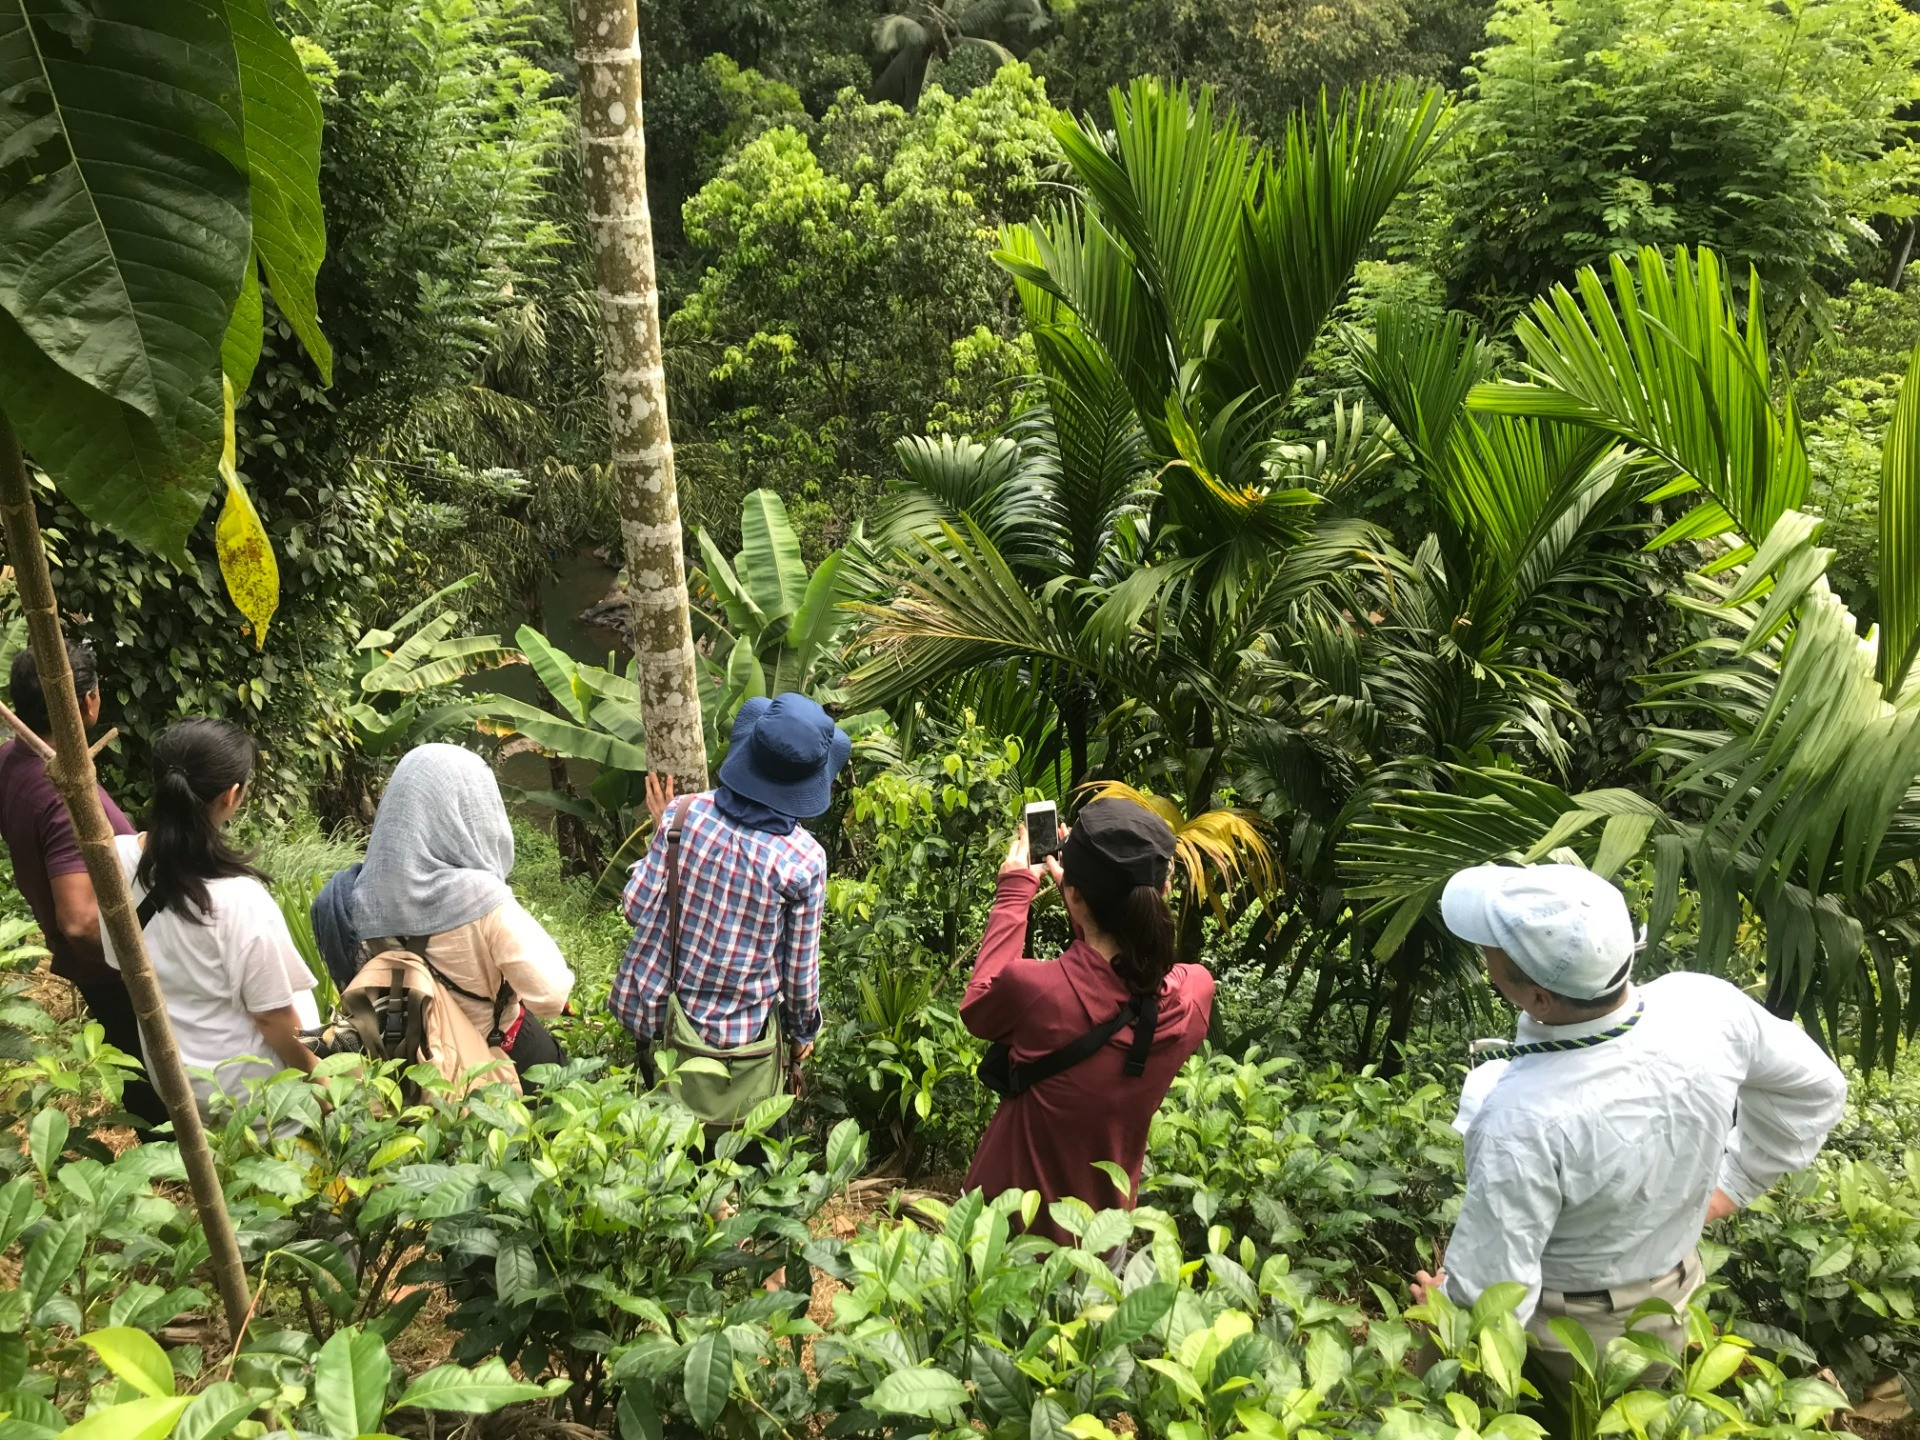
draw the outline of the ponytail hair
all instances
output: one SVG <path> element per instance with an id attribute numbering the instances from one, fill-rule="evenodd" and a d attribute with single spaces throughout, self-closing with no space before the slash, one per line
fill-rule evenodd
<path id="1" fill-rule="evenodd" d="M 149 814 L 146 844 L 136 871 L 136 880 L 150 893 L 158 909 L 206 924 L 211 905 L 208 881 L 239 876 L 265 879 L 230 842 L 208 814 L 213 802 L 233 787 L 250 781 L 258 755 L 258 744 L 245 732 L 221 719 L 193 718 L 178 722 L 163 733 L 153 748 L 154 798 Z"/>
<path id="2" fill-rule="evenodd" d="M 1140 996 L 1156 995 L 1177 960 L 1176 923 L 1161 887 L 1152 885 L 1133 885 L 1120 894 L 1099 888 L 1089 890 L 1075 886 L 1101 931 L 1120 946 L 1110 963 L 1132 994 Z"/>

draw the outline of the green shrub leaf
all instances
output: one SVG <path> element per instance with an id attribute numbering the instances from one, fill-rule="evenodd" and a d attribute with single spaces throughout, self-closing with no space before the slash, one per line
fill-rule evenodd
<path id="1" fill-rule="evenodd" d="M 313 1398 L 323 1423 L 335 1440 L 347 1440 L 377 1429 L 385 1413 L 387 1394 L 394 1370 L 382 1338 L 354 1327 L 336 1331 L 321 1349 L 314 1368 Z"/>
<path id="2" fill-rule="evenodd" d="M 703 1334 L 688 1347 L 684 1364 L 684 1384 L 689 1411 L 696 1425 L 704 1431 L 712 1427 L 725 1407 L 732 1388 L 733 1346 L 727 1334 L 723 1331 Z"/>
<path id="3" fill-rule="evenodd" d="M 93 1349 L 111 1372 L 149 1397 L 166 1398 L 174 1394 L 174 1374 L 166 1353 L 153 1338 L 142 1331 L 128 1327 L 115 1327 L 90 1333 L 82 1337 L 83 1342 Z"/>
<path id="4" fill-rule="evenodd" d="M 868 1401 L 871 1408 L 882 1413 L 911 1415 L 948 1423 L 957 1423 L 960 1412 L 970 1398 L 961 1380 L 936 1366 L 894 1370 L 875 1387 Z"/>

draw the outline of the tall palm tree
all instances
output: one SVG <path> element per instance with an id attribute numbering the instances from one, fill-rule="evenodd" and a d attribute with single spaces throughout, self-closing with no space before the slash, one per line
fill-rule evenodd
<path id="1" fill-rule="evenodd" d="M 1844 1006 L 1858 1011 L 1862 1054 L 1887 1064 L 1920 1024 L 1920 995 L 1910 959 L 1920 935 L 1920 695 L 1913 662 L 1920 635 L 1920 350 L 1908 373 L 1883 457 L 1881 533 L 1883 624 L 1865 639 L 1826 583 L 1818 520 L 1795 509 L 1806 493 L 1807 460 L 1791 398 L 1773 398 L 1761 288 L 1751 280 L 1744 320 L 1712 252 L 1647 252 L 1634 265 L 1614 261 L 1611 292 L 1592 269 L 1541 301 L 1519 332 L 1532 382 L 1478 389 L 1472 403 L 1488 416 L 1552 416 L 1625 441 L 1664 482 L 1656 496 L 1700 496 L 1697 504 L 1653 543 L 1709 536 L 1722 548 L 1685 603 L 1715 623 L 1716 637 L 1669 658 L 1649 683 L 1650 702 L 1672 719 L 1647 754 L 1655 799 L 1619 790 L 1568 795 L 1545 783 L 1468 767 L 1448 794 L 1400 792 L 1375 822 L 1357 829 L 1345 856 L 1362 896 L 1396 924 L 1421 924 L 1451 870 L 1494 857 L 1539 858 L 1566 847 L 1607 875 L 1644 854 L 1653 864 L 1650 942 L 1659 944 L 1686 877 L 1700 895 L 1697 964 L 1724 964 L 1745 906 L 1765 920 L 1768 1004 L 1837 1040 Z"/>
<path id="2" fill-rule="evenodd" d="M 660 319 L 647 191 L 641 104 L 641 61 L 635 0 L 570 0 L 571 27 L 580 77 L 580 125 L 589 245 L 597 280 L 606 351 L 605 372 L 615 475 L 632 604 L 633 646 L 651 767 L 677 777 L 683 789 L 705 787 L 706 758 L 661 345 Z"/>
<path id="3" fill-rule="evenodd" d="M 1044 0 L 913 0 L 906 8 L 878 19 L 874 27 L 875 64 L 873 98 L 913 108 L 919 100 L 930 64 L 971 49 L 983 52 L 998 65 L 1012 63 L 1051 36 L 1054 20 Z"/>

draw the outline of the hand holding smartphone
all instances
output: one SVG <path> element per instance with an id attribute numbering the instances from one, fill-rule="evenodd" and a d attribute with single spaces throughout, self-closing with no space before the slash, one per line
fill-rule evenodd
<path id="1" fill-rule="evenodd" d="M 1027 829 L 1029 858 L 1031 863 L 1038 864 L 1045 859 L 1059 854 L 1062 848 L 1057 808 L 1055 802 L 1038 802 L 1026 806 L 1023 817 Z"/>

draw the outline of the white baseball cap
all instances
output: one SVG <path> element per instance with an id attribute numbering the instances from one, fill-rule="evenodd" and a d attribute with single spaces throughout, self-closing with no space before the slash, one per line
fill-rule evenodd
<path id="1" fill-rule="evenodd" d="M 1440 901 L 1444 923 L 1453 934 L 1469 943 L 1501 949 L 1525 974 L 1547 990 L 1574 999 L 1591 999 L 1610 993 L 1626 981 L 1637 945 L 1634 927 L 1622 893 L 1610 882 L 1579 865 L 1547 864 L 1522 867 L 1483 865 L 1457 872 L 1447 883 Z"/>

